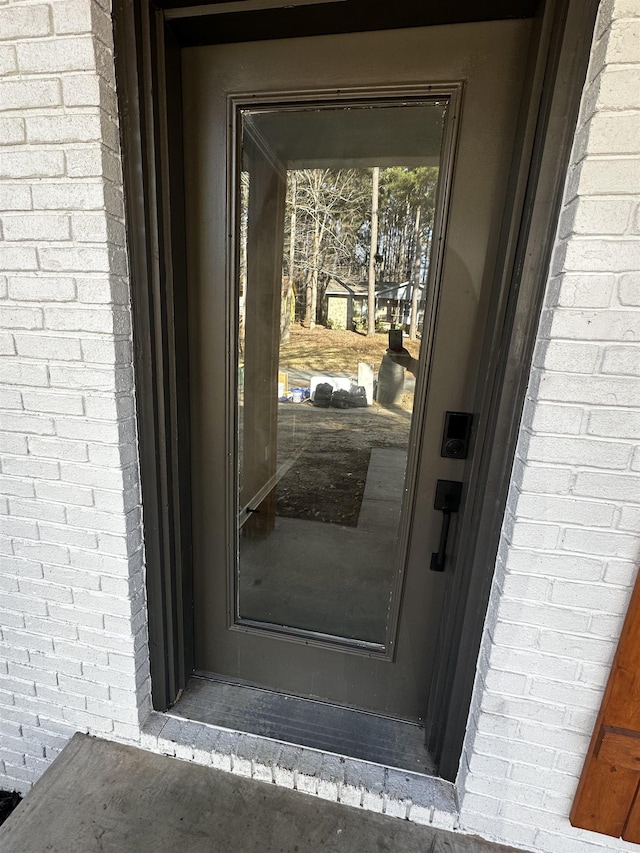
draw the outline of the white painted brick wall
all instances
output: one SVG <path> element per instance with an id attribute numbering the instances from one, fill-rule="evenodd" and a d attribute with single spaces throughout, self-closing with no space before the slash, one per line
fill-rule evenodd
<path id="1" fill-rule="evenodd" d="M 461 797 L 460 827 L 503 842 L 550 853 L 635 850 L 630 844 L 570 827 L 568 816 L 625 613 L 640 556 L 640 354 L 640 1 L 608 0 L 602 3 L 569 174 L 508 503 L 458 786 Z"/>
<path id="2" fill-rule="evenodd" d="M 0 786 L 27 790 L 76 729 L 121 739 L 139 738 L 139 723 L 150 711 L 140 505 L 131 359 L 131 336 L 109 4 L 89 0 L 19 1 L 0 6 L 0 407 L 0 745 Z"/>

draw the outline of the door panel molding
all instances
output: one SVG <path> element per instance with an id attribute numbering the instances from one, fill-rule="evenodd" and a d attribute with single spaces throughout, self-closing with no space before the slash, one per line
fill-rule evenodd
<path id="1" fill-rule="evenodd" d="M 113 14 L 125 191 L 127 236 L 131 269 L 140 456 L 144 509 L 153 704 L 160 711 L 173 704 L 193 669 L 193 631 L 190 548 L 189 467 L 184 260 L 182 157 L 179 48 L 194 43 L 194 28 L 186 35 L 165 19 L 164 12 L 142 0 L 115 0 Z M 481 393 L 490 406 L 483 424 L 478 427 L 475 440 L 492 430 L 496 439 L 479 461 L 478 494 L 488 494 L 482 508 L 476 500 L 459 550 L 464 569 L 452 578 L 448 595 L 455 604 L 451 618 L 443 623 L 439 670 L 430 701 L 430 744 L 444 778 L 455 779 L 463 742 L 518 428 L 513 416 L 522 409 L 552 243 L 598 5 L 597 0 L 548 0 L 538 14 L 539 37 L 531 60 L 531 93 L 537 106 L 526 105 L 521 123 L 523 160 L 516 165 L 510 215 L 503 234 L 504 269 L 494 312 L 497 327 L 484 356 L 486 379 Z M 341 4 L 328 4 L 324 10 L 325 22 L 313 24 L 317 32 L 340 31 L 339 21 L 325 21 Z M 212 27 L 198 32 L 199 43 L 234 40 Z M 528 17 L 535 12 L 535 4 L 523 3 L 518 11 Z M 403 26 L 410 25 L 405 9 L 397 20 Z M 471 7 L 458 20 L 475 20 Z M 440 23 L 451 21 L 450 13 L 442 10 Z M 185 4 L 170 1 L 162 6 L 175 7 Z"/>
<path id="2" fill-rule="evenodd" d="M 358 655 L 393 661 L 397 645 L 402 598 L 415 501 L 414 487 L 422 442 L 423 423 L 430 382 L 443 271 L 447 230 L 465 84 L 461 80 L 410 85 L 355 86 L 331 89 L 269 91 L 258 96 L 250 92 L 234 93 L 227 96 L 228 166 L 226 175 L 228 255 L 226 293 L 231 302 L 226 307 L 227 326 L 226 330 L 227 352 L 238 352 L 236 336 L 237 260 L 234 250 L 238 235 L 237 180 L 240 147 L 239 112 L 244 109 L 255 111 L 274 109 L 284 112 L 302 107 L 331 107 L 390 106 L 446 100 L 448 106 L 441 144 L 438 185 L 428 278 L 426 283 L 427 301 L 425 308 L 424 331 L 420 349 L 424 367 L 416 384 L 416 398 L 422 402 L 414 409 L 407 464 L 406 491 L 414 497 L 403 513 L 403 523 L 398 532 L 398 550 L 389 617 L 384 645 L 334 636 L 315 631 L 279 626 L 267 627 L 264 623 L 235 616 L 234 572 L 237 568 L 234 554 L 227 550 L 228 608 L 227 628 L 263 636 L 275 634 L 292 642 L 312 646 L 335 648 Z M 227 458 L 235 459 L 237 426 L 234 416 L 234 405 L 229 407 L 225 420 Z M 226 505 L 233 508 L 236 504 L 237 485 L 233 472 L 228 470 L 225 475 Z M 226 379 L 228 400 L 235 399 L 234 378 L 237 374 L 237 364 L 232 364 Z M 236 516 L 230 513 L 227 519 L 227 537 L 229 542 L 236 542 Z M 276 156 L 269 148 L 266 140 L 258 141 L 262 152 L 277 169 Z M 265 495 L 260 493 L 252 502 L 256 506 Z"/>

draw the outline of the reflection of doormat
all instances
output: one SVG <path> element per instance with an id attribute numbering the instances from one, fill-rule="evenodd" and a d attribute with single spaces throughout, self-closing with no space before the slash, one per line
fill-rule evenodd
<path id="1" fill-rule="evenodd" d="M 353 527 L 357 526 L 369 466 L 370 450 L 326 448 L 320 441 L 307 446 L 277 485 L 277 516 L 317 521 Z"/>
<path id="2" fill-rule="evenodd" d="M 22 799 L 21 795 L 17 792 L 0 791 L 0 825 L 8 818 L 11 813 L 18 805 Z"/>

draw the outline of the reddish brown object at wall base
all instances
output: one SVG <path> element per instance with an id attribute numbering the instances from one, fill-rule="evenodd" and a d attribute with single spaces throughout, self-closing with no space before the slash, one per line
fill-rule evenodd
<path id="1" fill-rule="evenodd" d="M 573 826 L 621 838 L 634 843 L 640 843 L 640 799 L 638 795 L 640 784 L 640 577 L 638 575 L 630 602 L 609 678 L 570 816 L 570 820 Z"/>

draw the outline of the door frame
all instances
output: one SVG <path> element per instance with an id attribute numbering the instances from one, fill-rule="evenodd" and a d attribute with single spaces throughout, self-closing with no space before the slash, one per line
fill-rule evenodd
<path id="1" fill-rule="evenodd" d="M 116 76 L 123 162 L 127 239 L 131 273 L 137 408 L 143 500 L 153 707 L 162 712 L 175 702 L 193 670 L 193 585 L 190 538 L 191 520 L 184 199 L 182 168 L 180 50 L 198 44 L 243 40 L 359 30 L 361 0 L 344 0 L 338 5 L 320 0 L 311 7 L 297 0 L 249 0 L 250 11 L 241 11 L 242 3 L 185 4 L 185 0 L 113 0 Z M 498 251 L 497 270 L 474 410 L 482 413 L 476 428 L 476 450 L 455 567 L 450 571 L 427 717 L 428 744 L 441 776 L 454 782 L 463 744 L 518 433 L 559 213 L 599 0 L 519 0 L 515 17 L 534 17 L 527 80 Z M 369 29 L 465 22 L 514 17 L 514 4 L 493 0 L 452 4 L 417 4 L 396 0 L 369 16 Z"/>

